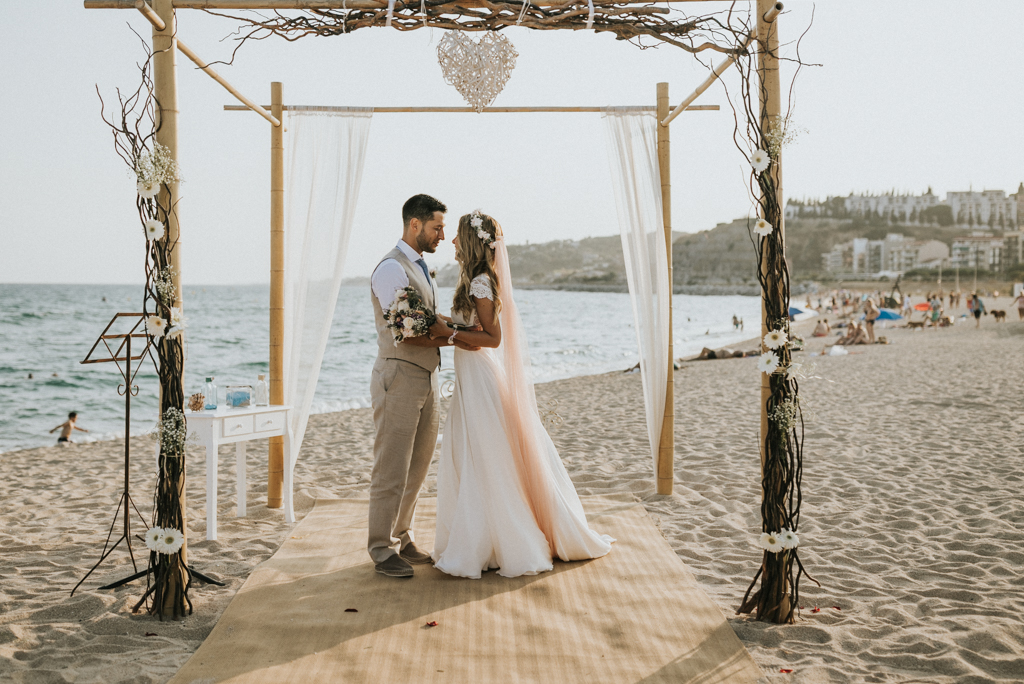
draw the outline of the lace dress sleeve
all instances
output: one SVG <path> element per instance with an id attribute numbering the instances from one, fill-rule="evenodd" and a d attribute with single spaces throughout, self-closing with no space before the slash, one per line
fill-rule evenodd
<path id="1" fill-rule="evenodd" d="M 484 272 L 474 278 L 470 284 L 470 295 L 474 297 L 482 299 L 484 298 L 493 300 L 493 293 L 491 288 L 489 276 Z"/>

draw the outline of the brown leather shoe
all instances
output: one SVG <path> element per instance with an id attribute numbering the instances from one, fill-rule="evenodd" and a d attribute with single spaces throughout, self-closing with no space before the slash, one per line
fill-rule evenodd
<path id="1" fill-rule="evenodd" d="M 400 557 L 411 564 L 432 564 L 432 559 L 430 555 L 419 550 L 413 542 L 409 542 L 400 552 Z"/>
<path id="2" fill-rule="evenodd" d="M 413 577 L 414 573 L 412 566 L 397 555 L 393 555 L 385 560 L 375 565 L 375 571 L 386 576 L 400 578 L 408 578 Z"/>

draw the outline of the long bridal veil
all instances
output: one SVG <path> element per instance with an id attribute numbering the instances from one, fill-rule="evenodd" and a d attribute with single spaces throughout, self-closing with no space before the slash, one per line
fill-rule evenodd
<path id="1" fill-rule="evenodd" d="M 505 376 L 500 388 L 508 437 L 521 483 L 536 521 L 548 541 L 552 555 L 566 561 L 597 557 L 607 553 L 613 540 L 589 529 L 581 502 L 540 417 L 537 406 L 527 340 L 515 301 L 507 249 L 503 239 L 497 241 L 495 249 L 495 266 L 502 306 L 499 318 L 503 339 L 495 354 Z"/>

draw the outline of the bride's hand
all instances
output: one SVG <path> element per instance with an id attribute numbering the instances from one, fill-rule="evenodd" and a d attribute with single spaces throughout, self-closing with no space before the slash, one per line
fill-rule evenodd
<path id="1" fill-rule="evenodd" d="M 439 315 L 437 320 L 430 328 L 429 333 L 432 338 L 446 338 L 450 337 L 453 331 Z"/>
<path id="2" fill-rule="evenodd" d="M 439 313 L 438 313 L 434 315 L 436 316 L 436 318 L 445 322 L 446 323 L 451 323 L 452 319 L 449 317 Z"/>

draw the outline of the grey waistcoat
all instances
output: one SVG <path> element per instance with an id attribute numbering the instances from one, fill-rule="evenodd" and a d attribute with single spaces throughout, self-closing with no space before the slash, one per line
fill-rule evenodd
<path id="1" fill-rule="evenodd" d="M 427 348 L 401 343 L 395 346 L 393 333 L 388 329 L 379 300 L 373 293 L 371 288 L 371 296 L 378 339 L 378 359 L 398 359 L 411 363 L 429 371 L 435 370 L 440 364 L 439 348 Z M 402 251 L 395 247 L 381 260 L 394 259 L 406 272 L 411 286 L 415 288 L 420 295 L 425 305 L 431 312 L 435 311 L 434 291 L 431 282 L 427 281 L 421 268 L 410 260 Z"/>

